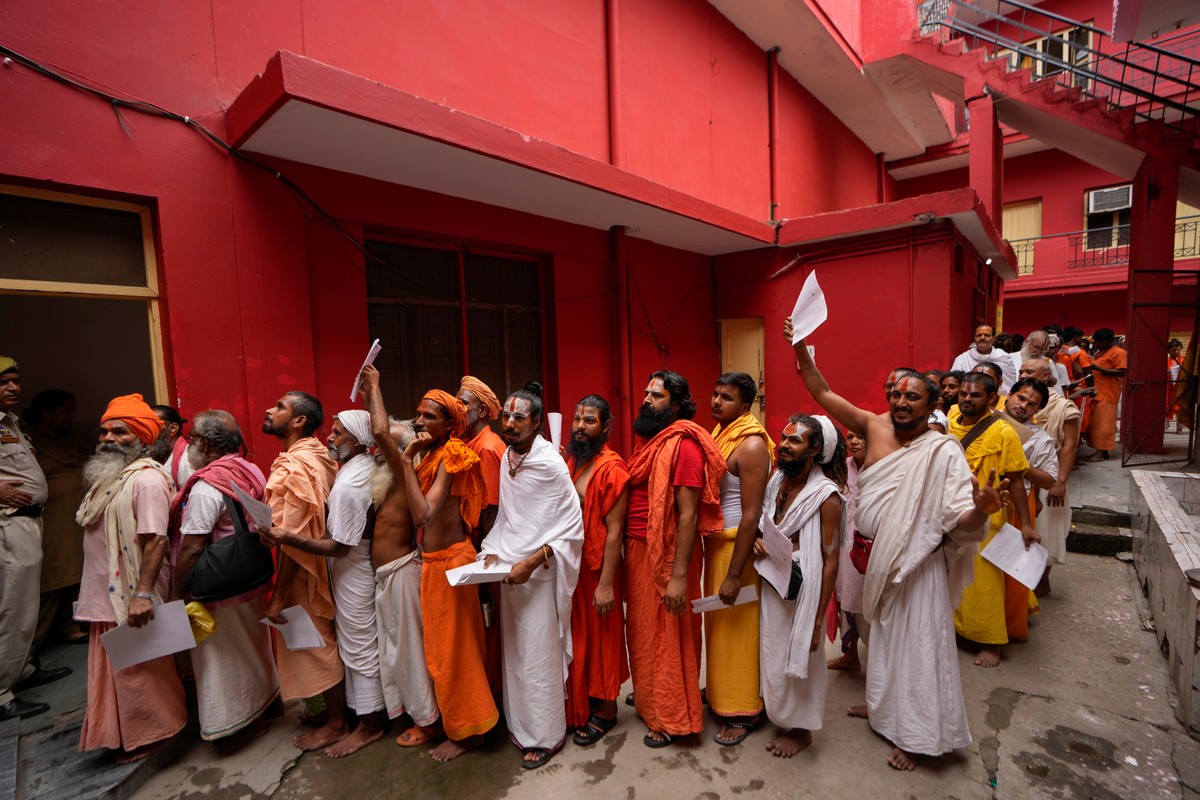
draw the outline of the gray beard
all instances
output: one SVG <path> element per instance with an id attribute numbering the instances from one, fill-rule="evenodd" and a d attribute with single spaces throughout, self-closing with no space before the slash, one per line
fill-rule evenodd
<path id="1" fill-rule="evenodd" d="M 145 454 L 146 448 L 139 444 L 125 446 L 103 443 L 97 446 L 96 452 L 84 466 L 82 477 L 86 489 L 105 486 L 113 482 L 127 466 Z"/>
<path id="2" fill-rule="evenodd" d="M 330 446 L 327 448 L 331 458 L 340 464 L 344 464 L 350 460 L 353 455 L 354 446 L 347 444 L 339 448 Z"/>
<path id="3" fill-rule="evenodd" d="M 374 509 L 378 509 L 396 485 L 395 476 L 389 465 L 385 462 L 376 464 L 372 472 L 370 482 L 371 498 Z"/>

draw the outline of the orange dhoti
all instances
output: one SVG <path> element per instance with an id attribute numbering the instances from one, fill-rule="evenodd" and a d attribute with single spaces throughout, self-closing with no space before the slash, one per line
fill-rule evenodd
<path id="1" fill-rule="evenodd" d="M 1117 402 L 1104 402 L 1094 398 L 1090 403 L 1091 415 L 1088 430 L 1089 442 L 1094 449 L 1102 451 L 1110 451 L 1115 450 L 1117 421 Z"/>
<path id="2" fill-rule="evenodd" d="M 591 716 L 590 698 L 614 702 L 619 696 L 621 686 L 630 674 L 625 652 L 623 599 L 622 582 L 619 575 L 614 581 L 614 606 L 603 618 L 598 614 L 592 602 L 601 571 L 585 568 L 581 568 L 572 604 L 571 626 L 573 653 L 567 684 L 567 724 L 572 727 L 583 727 Z"/>
<path id="3" fill-rule="evenodd" d="M 344 678 L 344 669 L 337 645 L 331 602 L 327 608 L 318 600 L 319 594 L 311 585 L 322 579 L 302 566 L 289 587 L 283 606 L 287 608 L 298 605 L 303 607 L 326 644 L 322 647 L 298 650 L 287 649 L 280 631 L 274 630 L 276 657 L 281 696 L 284 701 L 314 697 L 336 686 Z M 324 574 L 325 587 L 329 587 L 325 559 L 318 557 L 309 560 Z"/>
<path id="4" fill-rule="evenodd" d="M 698 540 L 693 548 L 687 576 L 686 597 L 689 605 L 681 614 L 675 615 L 667 611 L 655 581 L 655 571 L 650 562 L 646 540 L 626 536 L 625 541 L 625 587 L 627 603 L 626 632 L 637 713 L 651 730 L 677 736 L 703 731 L 703 720 L 699 684 L 701 648 L 701 621 L 690 611 L 690 601 L 699 598 L 703 548 Z"/>
<path id="5" fill-rule="evenodd" d="M 99 637 L 117 626 L 110 622 L 92 622 L 90 626 L 87 675 L 87 710 L 81 727 L 80 751 L 88 751 L 103 748 L 123 750 L 127 752 L 168 739 L 182 730 L 187 721 L 184 690 L 172 656 L 164 656 L 117 671 L 113 670 Z"/>
<path id="6" fill-rule="evenodd" d="M 446 571 L 475 562 L 477 553 L 470 540 L 464 540 L 444 550 L 424 553 L 421 584 L 421 608 L 424 625 L 425 656 L 444 730 L 449 738 L 456 741 L 486 732 L 496 725 L 499 714 L 490 689 L 484 667 L 484 630 L 477 586 L 451 587 L 446 578 Z"/>

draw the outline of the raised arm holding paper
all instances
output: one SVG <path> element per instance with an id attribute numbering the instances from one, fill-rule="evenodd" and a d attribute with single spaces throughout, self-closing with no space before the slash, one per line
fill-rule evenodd
<path id="1" fill-rule="evenodd" d="M 855 406 L 832 390 L 809 356 L 805 339 L 794 340 L 791 319 L 785 322 L 784 335 L 793 345 L 803 380 L 812 397 L 839 423 L 867 440 L 855 524 L 859 533 L 873 544 L 864 579 L 864 615 L 870 623 L 872 648 L 867 670 L 866 705 L 853 707 L 851 714 L 868 717 L 872 728 L 894 744 L 887 761 L 896 769 L 913 770 L 918 754 L 938 756 L 971 742 L 962 697 L 951 611 L 970 576 L 971 561 L 988 515 L 1002 506 L 991 479 L 981 488 L 968 469 L 957 443 L 929 429 L 927 419 L 940 390 L 925 376 L 903 375 L 891 389 L 886 418 Z M 915 674 L 931 676 L 927 682 L 915 686 L 904 677 Z"/>

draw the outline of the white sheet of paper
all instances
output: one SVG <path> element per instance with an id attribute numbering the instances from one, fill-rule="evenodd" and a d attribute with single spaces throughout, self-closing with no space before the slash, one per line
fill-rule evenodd
<path id="1" fill-rule="evenodd" d="M 562 432 L 563 414 L 556 412 L 550 412 L 546 414 L 549 431 L 552 444 L 556 452 L 560 449 L 562 440 Z"/>
<path id="2" fill-rule="evenodd" d="M 250 516 L 258 530 L 264 532 L 270 531 L 272 526 L 272 512 L 270 506 L 250 496 L 234 483 L 230 481 L 231 488 L 243 507 L 244 511 Z"/>
<path id="3" fill-rule="evenodd" d="M 717 594 L 697 599 L 692 601 L 692 611 L 697 614 L 705 612 L 719 611 L 728 608 Z M 742 587 L 735 599 L 734 606 L 752 602 L 758 598 L 756 588 L 752 585 Z"/>
<path id="4" fill-rule="evenodd" d="M 793 328 L 792 344 L 794 344 L 814 332 L 827 318 L 827 307 L 825 298 L 817 281 L 816 272 L 810 273 L 802 287 L 793 310 L 791 317 Z"/>
<path id="5" fill-rule="evenodd" d="M 446 577 L 451 586 L 462 586 L 472 584 L 499 582 L 509 575 L 514 565 L 498 562 L 490 567 L 485 566 L 483 559 L 446 571 Z"/>
<path id="6" fill-rule="evenodd" d="M 361 370 L 367 366 L 372 365 L 381 350 L 380 339 L 375 339 L 371 346 L 360 370 L 356 375 L 349 401 L 354 402 L 357 400 L 361 383 Z"/>
<path id="7" fill-rule="evenodd" d="M 134 628 L 126 622 L 99 637 L 113 668 L 117 671 L 157 658 L 196 647 L 196 643 L 183 601 L 178 601 L 156 606 L 153 619 L 141 628 Z"/>
<path id="8" fill-rule="evenodd" d="M 302 606 L 297 605 L 282 610 L 281 615 L 287 620 L 287 624 L 279 625 L 264 617 L 260 622 L 280 631 L 288 650 L 316 649 L 325 646 L 325 641 L 316 628 L 311 618 Z"/>
<path id="9" fill-rule="evenodd" d="M 1037 543 L 1032 544 L 1028 550 L 1025 549 L 1022 534 L 1018 528 L 1006 523 L 981 552 L 982 556 L 1016 580 L 1031 589 L 1036 587 L 1042 576 L 1047 562 L 1048 554 L 1044 547 Z"/>
<path id="10" fill-rule="evenodd" d="M 763 540 L 768 554 L 764 557 L 756 557 L 754 561 L 755 570 L 774 587 L 781 597 L 786 597 L 791 579 L 791 568 L 793 545 L 789 537 L 780 532 L 768 515 L 765 521 Z"/>

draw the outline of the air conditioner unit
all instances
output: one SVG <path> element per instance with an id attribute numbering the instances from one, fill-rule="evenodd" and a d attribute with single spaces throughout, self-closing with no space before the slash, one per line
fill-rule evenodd
<path id="1" fill-rule="evenodd" d="M 1093 214 L 1109 213 L 1130 208 L 1132 204 L 1132 185 L 1123 186 L 1094 190 L 1087 193 L 1087 214 Z"/>

